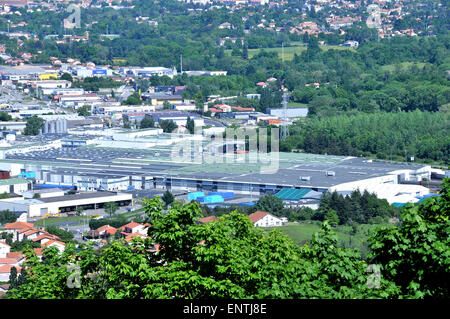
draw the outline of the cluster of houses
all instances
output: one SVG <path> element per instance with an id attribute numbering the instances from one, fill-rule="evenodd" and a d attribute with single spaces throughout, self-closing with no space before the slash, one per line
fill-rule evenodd
<path id="1" fill-rule="evenodd" d="M 41 244 L 41 248 L 35 248 L 34 251 L 41 260 L 44 248 L 49 247 L 56 247 L 61 253 L 65 248 L 65 244 L 59 240 L 60 238 L 36 227 L 32 223 L 22 222 L 13 222 L 5 225 L 4 230 L 8 233 L 13 235 L 13 242 L 27 239 Z M 94 230 L 90 230 L 87 235 L 88 239 L 98 240 L 104 243 L 113 238 L 121 238 L 130 243 L 135 238 L 148 238 L 148 229 L 152 225 L 148 223 L 140 223 L 132 221 L 120 228 L 116 228 L 109 225 L 102 226 Z M 10 278 L 10 274 L 13 267 L 16 268 L 18 275 L 22 269 L 22 265 L 26 260 L 24 255 L 20 252 L 11 252 L 11 246 L 0 240 L 0 282 L 8 282 Z M 255 227 L 274 227 L 283 226 L 287 220 L 286 218 L 279 218 L 267 212 L 261 211 L 256 211 L 248 216 Z M 220 220 L 214 216 L 208 216 L 198 220 L 199 225 Z M 8 290 L 9 285 L 0 285 L 0 296 Z M 150 251 L 155 253 L 160 250 L 160 244 L 155 244 Z"/>
<path id="2" fill-rule="evenodd" d="M 44 248 L 51 247 L 56 247 L 61 253 L 65 248 L 65 243 L 62 242 L 58 236 L 51 234 L 44 230 L 34 227 L 34 224 L 25 222 L 15 222 L 4 225 L 4 232 L 12 235 L 12 242 L 27 240 L 30 240 L 34 243 L 39 243 L 41 248 L 35 248 L 34 251 L 39 258 L 42 258 Z M 20 252 L 11 252 L 11 246 L 0 240 L 0 282 L 5 282 L 9 280 L 10 273 L 12 268 L 15 267 L 18 273 L 20 273 L 22 264 L 25 262 L 25 256 Z"/>

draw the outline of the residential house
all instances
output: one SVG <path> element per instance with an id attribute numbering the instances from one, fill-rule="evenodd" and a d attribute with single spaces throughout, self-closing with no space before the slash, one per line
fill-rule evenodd
<path id="1" fill-rule="evenodd" d="M 15 266 L 11 264 L 3 264 L 5 265 L 0 265 L 0 282 L 5 282 L 9 281 L 10 273 L 12 268 L 15 267 L 17 271 L 17 273 L 20 273 L 21 269 L 21 267 L 19 266 Z"/>
<path id="2" fill-rule="evenodd" d="M 109 225 L 106 225 L 102 226 L 97 229 L 99 236 L 103 238 L 107 238 L 113 236 L 114 236 L 117 231 L 117 229 L 116 228 Z"/>
<path id="3" fill-rule="evenodd" d="M 61 254 L 64 251 L 65 247 L 65 243 L 62 242 L 57 240 L 50 240 L 41 246 L 41 248 L 52 247 L 56 247 L 60 252 Z"/>
<path id="4" fill-rule="evenodd" d="M 4 242 L 2 241 L 0 241 L 0 258 L 6 258 L 8 254 L 10 251 L 10 246 Z"/>
<path id="5" fill-rule="evenodd" d="M 151 225 L 149 224 L 143 224 L 132 221 L 132 222 L 129 223 L 123 226 L 123 229 L 122 234 L 126 235 L 124 236 L 126 237 L 131 234 L 136 233 L 144 235 L 147 235 L 148 227 Z"/>
<path id="6" fill-rule="evenodd" d="M 261 211 L 256 211 L 248 216 L 256 228 L 257 227 L 267 227 L 282 226 L 283 222 L 281 218 L 275 216 L 267 212 Z"/>
<path id="7" fill-rule="evenodd" d="M 16 222 L 12 223 L 6 224 L 4 228 L 7 233 L 12 233 L 13 235 L 13 242 L 17 240 L 18 236 L 18 231 L 31 228 L 35 225 L 34 224 L 23 222 Z"/>

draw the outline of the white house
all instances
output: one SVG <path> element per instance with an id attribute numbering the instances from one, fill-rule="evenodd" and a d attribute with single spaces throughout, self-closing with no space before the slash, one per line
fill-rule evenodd
<path id="1" fill-rule="evenodd" d="M 123 226 L 123 230 L 122 234 L 123 234 L 126 236 L 130 234 L 136 234 L 147 235 L 147 231 L 149 226 L 151 225 L 147 224 L 141 224 L 133 221 Z"/>
<path id="2" fill-rule="evenodd" d="M 27 230 L 31 229 L 34 225 L 30 223 L 23 222 L 19 222 L 15 221 L 17 222 L 7 224 L 4 226 L 4 230 L 8 233 L 14 234 L 13 235 L 13 242 L 18 240 L 18 233 L 20 230 L 22 234 L 25 230 Z"/>
<path id="3" fill-rule="evenodd" d="M 0 265 L 0 281 L 4 282 L 8 282 L 9 280 L 11 269 L 13 267 L 15 267 L 17 269 L 17 273 L 19 274 L 21 270 L 21 267 L 19 266 L 15 266 L 11 264 L 3 264 L 5 265 Z"/>
<path id="4" fill-rule="evenodd" d="M 60 241 L 55 240 L 51 240 L 45 243 L 46 244 L 41 245 L 42 248 L 51 247 L 57 247 L 61 254 L 65 249 L 65 243 L 64 243 Z"/>
<path id="5" fill-rule="evenodd" d="M 8 254 L 10 251 L 10 246 L 4 242 L 0 241 L 0 258 L 6 258 Z"/>
<path id="6" fill-rule="evenodd" d="M 257 212 L 253 213 L 248 216 L 253 223 L 255 227 L 268 227 L 283 226 L 283 220 L 267 212 L 259 211 L 255 211 Z"/>

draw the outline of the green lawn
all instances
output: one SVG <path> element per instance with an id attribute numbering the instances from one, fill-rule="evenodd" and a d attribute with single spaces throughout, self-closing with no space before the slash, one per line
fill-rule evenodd
<path id="1" fill-rule="evenodd" d="M 288 47 L 284 47 L 284 58 L 286 61 L 290 61 L 294 59 L 294 54 L 300 55 L 304 51 L 306 51 L 307 47 L 302 45 L 296 45 Z M 328 46 L 321 46 L 321 49 L 325 51 L 332 49 L 341 50 L 350 50 L 355 51 L 355 49 L 353 48 L 334 45 Z M 274 48 L 262 48 L 267 52 L 277 52 L 279 57 L 282 58 L 282 47 L 276 47 Z M 249 59 L 258 54 L 261 49 L 260 48 L 256 49 L 248 49 L 248 53 Z M 231 55 L 232 50 L 225 50 L 225 54 Z"/>
<path id="2" fill-rule="evenodd" d="M 393 226 L 390 224 L 377 225 L 363 224 L 358 226 L 358 232 L 354 235 L 350 234 L 352 228 L 349 226 L 338 226 L 334 229 L 337 235 L 340 247 L 352 248 L 356 248 L 364 255 L 367 250 L 367 239 L 370 233 L 376 228 L 380 226 Z M 320 231 L 320 225 L 306 222 L 304 223 L 288 223 L 287 225 L 280 227 L 275 227 L 279 230 L 290 237 L 296 244 L 302 245 L 311 240 L 314 233 Z"/>
<path id="3" fill-rule="evenodd" d="M 423 68 L 427 63 L 421 62 L 401 62 L 403 63 L 385 65 L 380 67 L 381 70 L 384 71 L 395 72 L 397 66 L 401 68 L 399 69 L 407 69 L 414 65 L 415 65 L 419 68 Z"/>
<path id="4" fill-rule="evenodd" d="M 287 104 L 287 108 L 293 108 L 304 107 L 308 107 L 308 104 L 296 102 L 288 102 Z"/>

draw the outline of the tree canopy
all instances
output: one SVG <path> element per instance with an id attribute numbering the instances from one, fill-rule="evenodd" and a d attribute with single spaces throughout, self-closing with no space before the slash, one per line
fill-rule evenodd
<path id="1" fill-rule="evenodd" d="M 450 179 L 446 179 L 441 196 L 426 200 L 423 204 L 405 208 L 402 213 L 402 224 L 388 228 L 380 228 L 371 238 L 371 254 L 368 260 L 363 259 L 357 250 L 338 247 L 336 236 L 327 221 L 323 223 L 320 231 L 304 246 L 298 246 L 288 237 L 277 230 L 265 231 L 254 226 L 246 216 L 235 212 L 221 216 L 219 220 L 203 224 L 196 222 L 203 215 L 197 202 L 191 202 L 183 205 L 176 202 L 164 212 L 163 203 L 159 198 L 144 199 L 145 211 L 152 226 L 148 230 L 148 239 L 137 238 L 130 242 L 115 240 L 95 254 L 91 246 L 83 245 L 77 252 L 71 243 L 61 255 L 52 246 L 44 251 L 44 262 L 40 262 L 32 250 L 28 250 L 25 265 L 29 280 L 8 292 L 8 298 L 241 298 L 423 298 L 427 297 L 448 298 L 449 291 L 448 282 L 442 279 L 449 276 L 450 263 L 448 231 L 449 227 Z M 68 283 L 78 283 L 75 287 L 69 288 Z M 156 242 L 160 248 L 155 252 Z"/>

